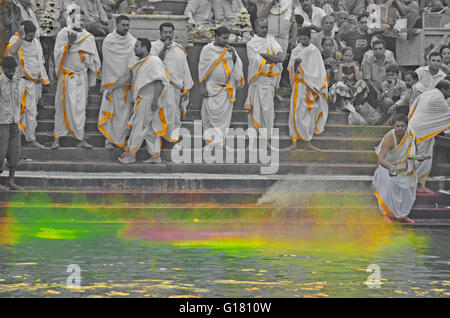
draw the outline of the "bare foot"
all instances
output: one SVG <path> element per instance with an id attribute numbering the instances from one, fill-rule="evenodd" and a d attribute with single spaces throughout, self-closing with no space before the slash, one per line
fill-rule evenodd
<path id="1" fill-rule="evenodd" d="M 82 141 L 78 143 L 77 147 L 84 148 L 90 150 L 94 149 L 93 148 L 93 146 L 89 144 L 84 140 L 82 140 Z"/>
<path id="2" fill-rule="evenodd" d="M 431 190 L 425 187 L 418 187 L 416 191 L 417 193 L 426 194 L 433 194 L 435 193 Z"/>
<path id="3" fill-rule="evenodd" d="M 9 188 L 3 185 L 0 185 L 0 191 L 5 191 L 9 190 Z"/>
<path id="4" fill-rule="evenodd" d="M 401 223 L 415 223 L 415 221 L 407 217 L 405 217 L 399 221 L 403 222 Z"/>
<path id="5" fill-rule="evenodd" d="M 296 142 L 292 142 L 291 146 L 287 149 L 290 151 L 294 151 L 297 150 L 297 144 Z"/>
<path id="6" fill-rule="evenodd" d="M 388 224 L 392 224 L 394 223 L 388 216 L 384 215 L 383 220 L 384 223 Z"/>
<path id="7" fill-rule="evenodd" d="M 24 189 L 16 184 L 12 181 L 8 182 L 9 191 L 10 190 L 17 191 L 24 190 Z"/>
<path id="8" fill-rule="evenodd" d="M 310 143 L 305 143 L 304 149 L 307 150 L 318 152 L 322 151 L 318 148 L 314 146 Z"/>
<path id="9" fill-rule="evenodd" d="M 45 147 L 41 144 L 36 141 L 31 141 L 29 145 L 32 147 L 38 148 L 41 149 L 41 150 L 47 148 Z"/>
<path id="10" fill-rule="evenodd" d="M 135 162 L 136 160 L 136 154 L 132 154 L 134 155 L 121 157 L 118 158 L 119 162 L 121 162 L 123 164 L 130 164 Z"/>
<path id="11" fill-rule="evenodd" d="M 58 149 L 60 147 L 59 140 L 60 139 L 55 139 L 51 147 L 51 149 Z"/>
<path id="12" fill-rule="evenodd" d="M 154 164 L 158 164 L 162 163 L 162 160 L 160 156 L 159 156 L 155 158 L 152 157 L 142 162 L 147 163 Z"/>
<path id="13" fill-rule="evenodd" d="M 112 150 L 114 149 L 114 145 L 108 140 L 106 140 L 105 145 L 105 149 L 108 150 Z"/>

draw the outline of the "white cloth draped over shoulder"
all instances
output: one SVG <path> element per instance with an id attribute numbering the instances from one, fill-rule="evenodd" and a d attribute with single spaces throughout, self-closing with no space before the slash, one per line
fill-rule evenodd
<path id="1" fill-rule="evenodd" d="M 269 34 L 273 36 L 282 48 L 284 53 L 287 54 L 289 43 L 289 35 L 291 27 L 291 20 L 294 13 L 294 8 L 292 0 L 280 0 L 278 4 L 273 5 L 267 18 L 268 20 L 268 30 Z"/>
<path id="2" fill-rule="evenodd" d="M 5 56 L 10 55 L 15 57 L 19 66 L 16 70 L 16 75 L 19 79 L 18 83 L 20 108 L 20 118 L 19 127 L 24 136 L 26 141 L 32 141 L 36 140 L 35 135 L 35 130 L 37 126 L 37 105 L 42 95 L 42 84 L 49 84 L 49 80 L 45 69 L 44 62 L 45 61 L 42 48 L 39 39 L 35 38 L 30 42 L 24 40 L 21 45 L 16 54 L 13 55 L 10 50 L 11 46 L 15 44 L 21 37 L 17 33 L 10 38 L 9 43 L 5 51 Z"/>
<path id="3" fill-rule="evenodd" d="M 233 106 L 236 96 L 236 89 L 243 87 L 244 83 L 243 70 L 243 63 L 238 55 L 235 64 L 231 55 L 226 47 L 215 46 L 214 43 L 209 43 L 202 49 L 198 68 L 200 83 L 206 82 L 206 88 L 208 97 L 203 98 L 202 109 L 202 116 L 203 128 L 205 132 L 210 128 L 214 128 L 217 140 L 213 141 L 206 136 L 205 139 L 207 143 L 223 144 L 226 137 L 226 130 L 230 127 Z"/>
<path id="4" fill-rule="evenodd" d="M 124 86 L 117 89 L 109 96 L 103 96 L 98 121 L 98 130 L 112 143 L 121 148 L 123 147 L 127 132 L 127 124 L 130 118 L 130 113 L 132 101 L 131 87 L 128 83 Z M 103 42 L 102 48 L 103 60 L 101 90 L 104 90 L 114 85 L 121 75 L 137 62 L 137 58 L 134 52 L 134 47 L 137 40 L 128 32 L 125 36 L 119 35 L 116 31 L 107 35 Z"/>
<path id="5" fill-rule="evenodd" d="M 373 184 L 376 190 L 375 195 L 377 197 L 380 211 L 385 215 L 388 215 L 393 218 L 404 218 L 409 214 L 416 198 L 417 181 L 415 161 L 407 158 L 410 156 L 414 156 L 416 153 L 415 134 L 411 128 L 409 128 L 400 142 L 396 140 L 394 129 L 384 136 L 384 138 L 375 150 L 376 154 L 379 155 L 384 141 L 389 134 L 393 135 L 394 139 L 394 149 L 387 154 L 386 160 L 397 169 L 398 175 L 391 177 L 388 170 L 380 165 L 376 170 L 374 176 Z"/>
<path id="6" fill-rule="evenodd" d="M 290 138 L 295 141 L 299 138 L 306 141 L 310 141 L 315 133 L 320 135 L 323 131 L 328 117 L 327 90 L 327 74 L 320 52 L 315 46 L 311 44 L 305 47 L 300 44 L 292 51 L 288 67 L 291 84 L 293 88 L 290 105 L 289 126 Z M 295 60 L 300 58 L 302 60 L 297 69 L 294 70 Z"/>
<path id="7" fill-rule="evenodd" d="M 68 41 L 68 34 L 75 31 L 68 27 L 64 27 L 58 34 L 56 38 L 54 53 L 56 73 L 58 78 L 58 84 L 55 99 L 55 138 L 69 135 L 79 140 L 84 139 L 84 128 L 86 117 L 86 108 L 88 93 L 88 88 L 96 85 L 96 78 L 99 73 L 101 65 L 94 36 L 85 30 L 76 33 L 77 37 L 74 43 L 69 48 Z"/>
<path id="8" fill-rule="evenodd" d="M 270 63 L 259 54 L 264 54 L 277 55 L 283 52 L 281 47 L 278 43 L 272 36 L 268 35 L 266 38 L 255 36 L 247 43 L 248 69 L 248 77 L 249 85 L 248 96 L 244 107 L 250 111 L 249 118 L 249 127 L 253 127 L 259 130 L 261 128 L 273 128 L 275 116 L 274 107 L 274 98 L 275 88 L 282 71 L 282 63 Z"/>
<path id="9" fill-rule="evenodd" d="M 140 148 L 145 139 L 148 151 L 152 156 L 156 156 L 160 154 L 160 136 L 167 136 L 167 125 L 165 119 L 162 105 L 165 103 L 165 99 L 169 82 L 167 73 L 164 65 L 159 57 L 149 55 L 139 61 L 130 68 L 133 75 L 132 89 L 134 101 L 133 114 L 128 124 L 128 128 L 131 130 L 126 149 L 126 155 L 130 156 L 136 153 Z M 155 91 L 155 87 L 154 82 L 161 81 L 163 86 L 163 90 L 157 101 L 159 108 L 155 113 L 151 109 Z"/>
<path id="10" fill-rule="evenodd" d="M 409 127 L 411 127 L 416 134 L 417 142 L 417 151 L 419 155 L 433 155 L 433 149 L 436 135 L 450 127 L 450 108 L 442 92 L 437 89 L 432 89 L 421 94 L 412 104 L 409 114 Z M 423 181 L 430 173 L 432 164 L 432 159 L 422 161 L 418 164 L 417 173 L 419 182 Z"/>
<path id="11" fill-rule="evenodd" d="M 175 42 L 173 42 L 166 52 L 163 61 L 169 76 L 169 85 L 167 91 L 166 100 L 163 104 L 163 110 L 167 124 L 167 136 L 166 140 L 170 142 L 177 142 L 179 139 L 179 129 L 181 126 L 181 111 L 185 116 L 190 99 L 186 98 L 181 98 L 183 94 L 188 94 L 194 83 L 192 78 L 187 60 L 187 52 L 181 45 Z M 164 47 L 164 42 L 159 40 L 152 42 L 152 47 L 151 54 L 154 55 L 159 56 Z"/>

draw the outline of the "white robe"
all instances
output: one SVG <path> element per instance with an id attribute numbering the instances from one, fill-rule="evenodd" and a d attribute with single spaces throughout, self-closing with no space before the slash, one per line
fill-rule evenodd
<path id="1" fill-rule="evenodd" d="M 132 99 L 130 86 L 126 84 L 124 87 L 120 87 L 109 96 L 103 96 L 98 122 L 98 129 L 110 142 L 119 147 L 123 148 L 127 132 L 127 125 L 130 118 Z M 137 61 L 134 51 L 136 40 L 129 32 L 124 37 L 115 32 L 106 36 L 102 47 L 103 59 L 102 78 L 101 89 L 104 90 L 114 85 L 118 78 L 130 67 Z"/>
<path id="2" fill-rule="evenodd" d="M 48 77 L 45 68 L 43 51 L 39 40 L 35 38 L 30 42 L 24 40 L 14 56 L 9 50 L 11 46 L 19 40 L 19 36 L 17 33 L 12 36 L 6 49 L 5 55 L 11 55 L 15 57 L 19 65 L 16 70 L 16 75 L 19 79 L 19 89 L 20 117 L 19 128 L 24 136 L 26 141 L 36 141 L 35 132 L 37 125 L 37 105 L 42 95 L 42 84 L 49 84 Z"/>
<path id="3" fill-rule="evenodd" d="M 249 62 L 248 69 L 249 88 L 247 100 L 245 106 L 250 112 L 248 118 L 249 126 L 259 130 L 261 128 L 266 128 L 270 129 L 274 127 L 275 116 L 274 105 L 274 94 L 278 79 L 281 75 L 282 69 L 282 64 L 269 63 L 259 54 L 267 54 L 276 55 L 282 52 L 282 48 L 272 36 L 269 35 L 265 38 L 254 36 L 247 44 L 247 54 Z"/>
<path id="4" fill-rule="evenodd" d="M 320 52 L 314 45 L 310 44 L 306 48 L 299 44 L 292 52 L 288 67 L 290 74 L 291 84 L 293 88 L 290 105 L 289 126 L 289 132 L 291 139 L 295 141 L 299 138 L 306 141 L 310 141 L 314 134 L 321 134 L 324 130 L 328 115 L 327 92 L 327 79 L 326 70 Z M 296 58 L 300 58 L 303 60 L 295 71 L 294 64 Z"/>
<path id="5" fill-rule="evenodd" d="M 189 101 L 187 98 L 182 102 L 181 98 L 183 94 L 188 94 L 194 83 L 192 79 L 187 59 L 186 52 L 180 44 L 173 42 L 172 44 L 166 52 L 163 62 L 165 65 L 169 78 L 169 83 L 165 102 L 163 104 L 163 110 L 167 125 L 167 132 L 163 137 L 170 142 L 177 142 L 179 138 L 179 129 L 181 126 L 181 110 L 185 115 Z M 152 43 L 152 47 L 151 54 L 158 56 L 164 47 L 164 42 L 158 40 L 153 42 Z"/>
<path id="6" fill-rule="evenodd" d="M 376 170 L 374 176 L 373 184 L 376 190 L 375 195 L 377 197 L 380 211 L 385 215 L 395 218 L 404 218 L 409 214 L 416 198 L 417 181 L 415 161 L 407 158 L 416 154 L 415 141 L 415 133 L 409 128 L 399 144 L 396 139 L 394 130 L 391 130 L 383 139 L 375 151 L 379 156 L 384 140 L 388 134 L 393 134 L 394 138 L 394 149 L 387 154 L 386 160 L 397 169 L 399 175 L 391 177 L 388 170 L 380 165 Z"/>
<path id="7" fill-rule="evenodd" d="M 55 98 L 55 125 L 54 134 L 56 139 L 65 136 L 71 136 L 76 139 L 83 140 L 85 135 L 84 129 L 86 118 L 86 109 L 88 94 L 88 88 L 94 86 L 101 66 L 99 57 L 94 37 L 88 31 L 77 32 L 77 38 L 74 44 L 69 48 L 68 45 L 68 34 L 71 29 L 66 27 L 59 32 L 56 39 L 54 52 L 56 71 L 58 78 L 57 92 Z"/>
<path id="8" fill-rule="evenodd" d="M 416 134 L 417 142 L 417 154 L 433 156 L 433 149 L 436 135 L 450 127 L 450 107 L 441 91 L 437 89 L 433 89 L 423 93 L 412 103 L 409 115 L 409 127 L 411 127 Z M 430 173 L 432 165 L 432 159 L 422 161 L 418 164 L 417 173 L 419 182 L 423 181 Z"/>
<path id="9" fill-rule="evenodd" d="M 227 48 L 216 46 L 212 43 L 208 43 L 202 50 L 199 63 L 199 75 L 200 83 L 206 81 L 206 89 L 209 97 L 203 98 L 202 109 L 201 113 L 202 117 L 203 128 L 205 132 L 212 127 L 215 130 L 216 140 L 210 140 L 206 135 L 205 139 L 207 143 L 224 144 L 227 132 L 231 122 L 232 112 L 236 94 L 236 89 L 243 87 L 244 83 L 243 70 L 243 65 L 241 60 L 238 55 L 235 63 L 233 63 L 232 57 Z"/>

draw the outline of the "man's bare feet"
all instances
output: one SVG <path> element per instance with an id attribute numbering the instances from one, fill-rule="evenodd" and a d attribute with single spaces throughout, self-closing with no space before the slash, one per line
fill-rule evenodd
<path id="1" fill-rule="evenodd" d="M 297 150 L 297 143 L 296 141 L 292 141 L 292 143 L 290 147 L 289 146 L 288 150 L 291 151 Z"/>
<path id="2" fill-rule="evenodd" d="M 162 162 L 162 160 L 160 156 L 154 158 L 152 157 L 144 161 L 144 163 L 157 164 L 163 163 Z"/>
<path id="3" fill-rule="evenodd" d="M 84 140 L 83 140 L 79 142 L 77 146 L 77 147 L 84 148 L 90 150 L 94 149 L 93 148 L 93 146 L 89 144 Z"/>
<path id="4" fill-rule="evenodd" d="M 114 147 L 113 143 L 106 139 L 105 144 L 105 149 L 108 150 L 113 150 L 114 148 Z"/>
<path id="5" fill-rule="evenodd" d="M 136 160 L 136 154 L 132 154 L 134 155 L 126 156 L 122 157 L 122 156 L 118 158 L 119 162 L 121 162 L 123 164 L 130 164 L 135 162 Z"/>
<path id="6" fill-rule="evenodd" d="M 60 147 L 59 140 L 60 139 L 55 139 L 52 145 L 51 144 L 51 149 L 58 149 Z"/>
<path id="7" fill-rule="evenodd" d="M 29 146 L 41 149 L 41 150 L 46 148 L 46 147 L 39 143 L 36 140 L 31 142 L 30 141 Z"/>
<path id="8" fill-rule="evenodd" d="M 318 152 L 322 151 L 318 148 L 314 146 L 309 142 L 305 142 L 304 149 L 307 150 Z"/>
<path id="9" fill-rule="evenodd" d="M 424 186 L 419 186 L 416 191 L 416 193 L 427 194 L 434 194 L 434 192 L 433 191 L 429 189 Z"/>
<path id="10" fill-rule="evenodd" d="M 8 185 L 9 190 L 18 191 L 24 190 L 24 189 L 16 184 L 12 181 L 10 181 L 9 180 Z"/>
<path id="11" fill-rule="evenodd" d="M 407 217 L 405 217 L 399 220 L 403 223 L 415 223 L 415 221 Z"/>
<path id="12" fill-rule="evenodd" d="M 394 222 L 386 215 L 384 215 L 383 220 L 384 223 L 389 224 L 393 224 Z"/>

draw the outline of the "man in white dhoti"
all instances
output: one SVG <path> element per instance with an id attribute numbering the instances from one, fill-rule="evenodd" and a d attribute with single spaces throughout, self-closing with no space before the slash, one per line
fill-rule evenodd
<path id="1" fill-rule="evenodd" d="M 446 99 L 450 97 L 450 81 L 446 80 L 442 80 L 437 84 L 435 89 L 432 89 L 423 93 L 411 104 L 411 108 L 409 114 L 409 125 L 416 134 L 417 142 L 417 151 L 419 155 L 426 155 L 432 158 L 435 139 L 436 135 L 450 127 L 450 107 Z M 432 163 L 432 159 L 420 163 L 417 168 L 417 173 L 419 185 L 418 192 L 429 193 L 433 192 L 425 187 L 425 178 L 430 174 Z"/>
<path id="2" fill-rule="evenodd" d="M 43 51 L 39 39 L 35 38 L 36 29 L 34 25 L 31 21 L 23 21 L 18 32 L 10 39 L 6 54 L 15 57 L 19 66 L 16 71 L 16 75 L 19 80 L 19 87 L 20 119 L 19 128 L 30 146 L 42 149 L 45 148 L 36 141 L 35 131 L 37 126 L 37 107 L 42 95 L 42 84 L 49 84 L 48 76 L 45 69 Z"/>
<path id="3" fill-rule="evenodd" d="M 130 20 L 127 16 L 121 15 L 115 19 L 116 30 L 108 35 L 103 42 L 102 50 L 103 56 L 103 61 L 101 91 L 112 87 L 122 74 L 130 67 L 138 61 L 134 51 L 136 40 L 128 31 L 129 29 Z M 98 124 L 98 129 L 105 137 L 105 148 L 110 150 L 116 146 L 124 149 L 126 136 L 128 130 L 127 125 L 130 118 L 131 104 L 132 104 L 131 87 L 128 83 L 122 87 L 116 89 L 112 95 L 103 97 L 99 115 Z"/>
<path id="4" fill-rule="evenodd" d="M 376 190 L 375 195 L 377 197 L 380 210 L 387 218 L 409 223 L 414 223 L 414 221 L 407 217 L 411 210 L 416 198 L 417 179 L 414 160 L 408 157 L 415 156 L 416 152 L 415 135 L 412 129 L 408 127 L 408 118 L 404 115 L 399 113 L 393 116 L 394 129 L 387 133 L 379 145 L 375 150 L 378 157 L 378 167 L 375 172 L 374 177 L 373 184 Z"/>
<path id="5" fill-rule="evenodd" d="M 162 105 L 161 111 L 164 117 L 167 127 L 166 133 L 162 137 L 169 142 L 176 143 L 179 139 L 179 129 L 181 126 L 181 114 L 186 115 L 189 101 L 189 92 L 194 83 L 192 79 L 188 63 L 185 49 L 179 44 L 173 41 L 175 28 L 173 24 L 167 22 L 160 25 L 160 40 L 152 42 L 151 54 L 159 57 L 165 65 L 169 78 L 169 84 L 166 92 L 165 101 Z"/>
<path id="6" fill-rule="evenodd" d="M 132 87 L 134 102 L 133 115 L 128 124 L 128 128 L 131 129 L 130 136 L 127 143 L 126 150 L 118 159 L 122 164 L 129 164 L 136 161 L 136 154 L 145 139 L 148 153 L 152 156 L 144 163 L 161 163 L 162 161 L 160 156 L 161 148 L 159 137 L 167 134 L 167 126 L 165 122 L 163 108 L 169 82 L 168 76 L 164 64 L 159 57 L 150 55 L 151 47 L 151 42 L 145 38 L 138 38 L 135 45 L 135 54 L 139 61 L 124 73 L 111 88 L 107 88 L 104 96 L 108 96 L 120 87 L 122 87 L 132 79 Z"/>
<path id="7" fill-rule="evenodd" d="M 243 66 L 242 62 L 234 48 L 228 46 L 228 41 L 230 34 L 230 30 L 225 27 L 219 27 L 216 31 L 214 42 L 207 44 L 202 50 L 200 55 L 199 68 L 200 90 L 203 97 L 202 112 L 201 110 L 203 127 L 205 133 L 211 128 L 215 130 L 215 140 L 212 140 L 205 134 L 205 140 L 208 145 L 217 146 L 224 146 L 227 132 L 231 122 L 232 112 L 236 94 L 236 89 L 242 88 L 244 84 L 243 70 Z"/>
<path id="8" fill-rule="evenodd" d="M 247 44 L 247 54 L 249 62 L 248 69 L 248 78 L 249 84 L 248 95 L 245 107 L 250 113 L 248 118 L 249 128 L 252 127 L 256 129 L 265 128 L 269 130 L 274 127 L 275 114 L 274 107 L 274 96 L 278 78 L 281 74 L 282 68 L 282 64 L 285 58 L 281 47 L 278 43 L 272 36 L 268 35 L 268 24 L 267 19 L 261 18 L 255 21 L 255 30 L 256 34 Z"/>
<path id="9" fill-rule="evenodd" d="M 305 140 L 304 150 L 321 151 L 310 143 L 314 134 L 321 134 L 324 130 L 328 115 L 327 92 L 327 81 L 326 70 L 320 52 L 314 45 L 310 44 L 311 34 L 310 28 L 305 27 L 298 30 L 298 35 L 299 45 L 292 52 L 288 67 L 291 84 L 293 88 L 291 96 L 289 122 L 289 133 L 293 144 L 288 149 L 293 150 L 297 149 L 297 139 Z"/>
<path id="10" fill-rule="evenodd" d="M 83 12 L 76 8 L 68 18 L 73 22 L 73 26 L 69 26 L 64 28 L 57 34 L 54 52 L 56 72 L 58 79 L 57 89 L 55 99 L 55 118 L 54 141 L 52 145 L 52 149 L 59 148 L 59 138 L 66 136 L 71 136 L 79 141 L 78 146 L 88 149 L 94 148 L 85 141 L 85 133 L 84 129 L 86 118 L 86 108 L 88 97 L 88 91 L 89 87 L 95 86 L 96 81 L 101 65 L 94 36 L 83 29 L 85 17 Z"/>

